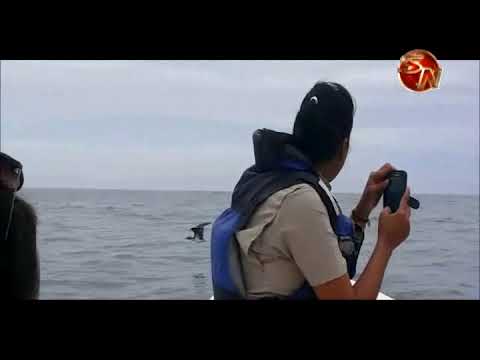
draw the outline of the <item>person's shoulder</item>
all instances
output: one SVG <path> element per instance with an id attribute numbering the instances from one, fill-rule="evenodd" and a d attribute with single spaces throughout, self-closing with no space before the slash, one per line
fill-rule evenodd
<path id="1" fill-rule="evenodd" d="M 304 183 L 296 185 L 291 192 L 289 192 L 285 198 L 286 201 L 293 202 L 304 201 L 311 202 L 315 202 L 320 200 L 319 196 L 316 191 L 311 185 Z"/>
<path id="2" fill-rule="evenodd" d="M 15 201 L 14 211 L 16 215 L 16 217 L 22 219 L 22 221 L 36 227 L 38 221 L 37 217 L 36 212 L 33 206 L 24 199 L 19 196 L 16 196 Z"/>
<path id="3" fill-rule="evenodd" d="M 317 212 L 326 213 L 326 208 L 317 192 L 311 185 L 305 183 L 299 185 L 292 191 L 287 195 L 286 195 L 282 204 L 282 208 L 287 210 L 298 211 L 302 211 L 313 210 Z"/>

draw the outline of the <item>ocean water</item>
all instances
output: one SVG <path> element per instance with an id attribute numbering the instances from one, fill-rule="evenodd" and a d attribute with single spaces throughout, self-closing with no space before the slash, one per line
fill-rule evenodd
<path id="1" fill-rule="evenodd" d="M 185 239 L 190 233 L 188 229 L 201 222 L 213 221 L 229 203 L 230 194 L 225 192 L 180 192 L 97 190 L 26 189 L 20 194 L 35 206 L 39 217 L 38 245 L 41 262 L 41 299 L 208 299 L 212 294 L 210 278 L 209 243 L 211 226 L 206 228 L 205 243 Z M 416 195 L 421 203 L 421 209 L 412 212 L 412 228 L 410 238 L 396 250 L 384 277 L 382 292 L 399 299 L 479 299 L 479 196 L 428 195 Z M 368 228 L 359 261 L 358 272 L 363 269 L 376 239 L 378 207 L 372 215 L 372 226 Z M 336 194 L 337 198 L 345 212 L 350 211 L 360 195 Z"/>

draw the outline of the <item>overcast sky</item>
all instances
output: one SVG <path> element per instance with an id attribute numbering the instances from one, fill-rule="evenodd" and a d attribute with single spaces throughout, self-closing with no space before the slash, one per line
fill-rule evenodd
<path id="1" fill-rule="evenodd" d="M 208 190 L 231 190 L 244 168 L 252 164 L 253 158 L 251 135 L 255 129 L 265 127 L 281 131 L 290 131 L 301 100 L 317 80 L 329 80 L 344 84 L 355 97 L 358 108 L 354 122 L 351 151 L 345 167 L 333 184 L 335 192 L 361 192 L 369 172 L 377 168 L 387 161 L 408 172 L 410 185 L 414 193 L 479 193 L 479 61 L 440 61 L 443 72 L 439 90 L 421 94 L 409 92 L 400 85 L 396 72 L 398 61 L 2 61 L 2 150 L 23 161 L 27 187 Z"/>

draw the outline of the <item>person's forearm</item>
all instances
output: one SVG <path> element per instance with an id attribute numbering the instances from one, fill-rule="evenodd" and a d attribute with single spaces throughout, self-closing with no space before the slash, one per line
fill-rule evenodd
<path id="1" fill-rule="evenodd" d="M 381 285 L 386 268 L 392 253 L 393 252 L 382 245 L 381 241 L 377 241 L 377 243 L 366 267 L 353 287 L 356 299 L 376 299 L 380 290 Z"/>
<path id="2" fill-rule="evenodd" d="M 362 230 L 362 231 L 366 231 L 365 230 L 367 223 L 368 222 L 362 222 L 358 220 L 352 216 L 350 218 L 353 222 L 355 224 L 359 226 Z"/>

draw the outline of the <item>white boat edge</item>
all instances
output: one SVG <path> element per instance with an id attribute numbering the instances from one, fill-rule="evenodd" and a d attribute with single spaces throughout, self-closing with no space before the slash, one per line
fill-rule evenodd
<path id="1" fill-rule="evenodd" d="M 388 296 L 381 292 L 379 292 L 379 293 L 376 300 L 394 300 L 394 299 Z M 213 295 L 210 299 L 210 300 L 214 300 L 214 296 Z M 355 285 L 355 281 L 351 280 L 353 286 L 354 283 Z"/>

